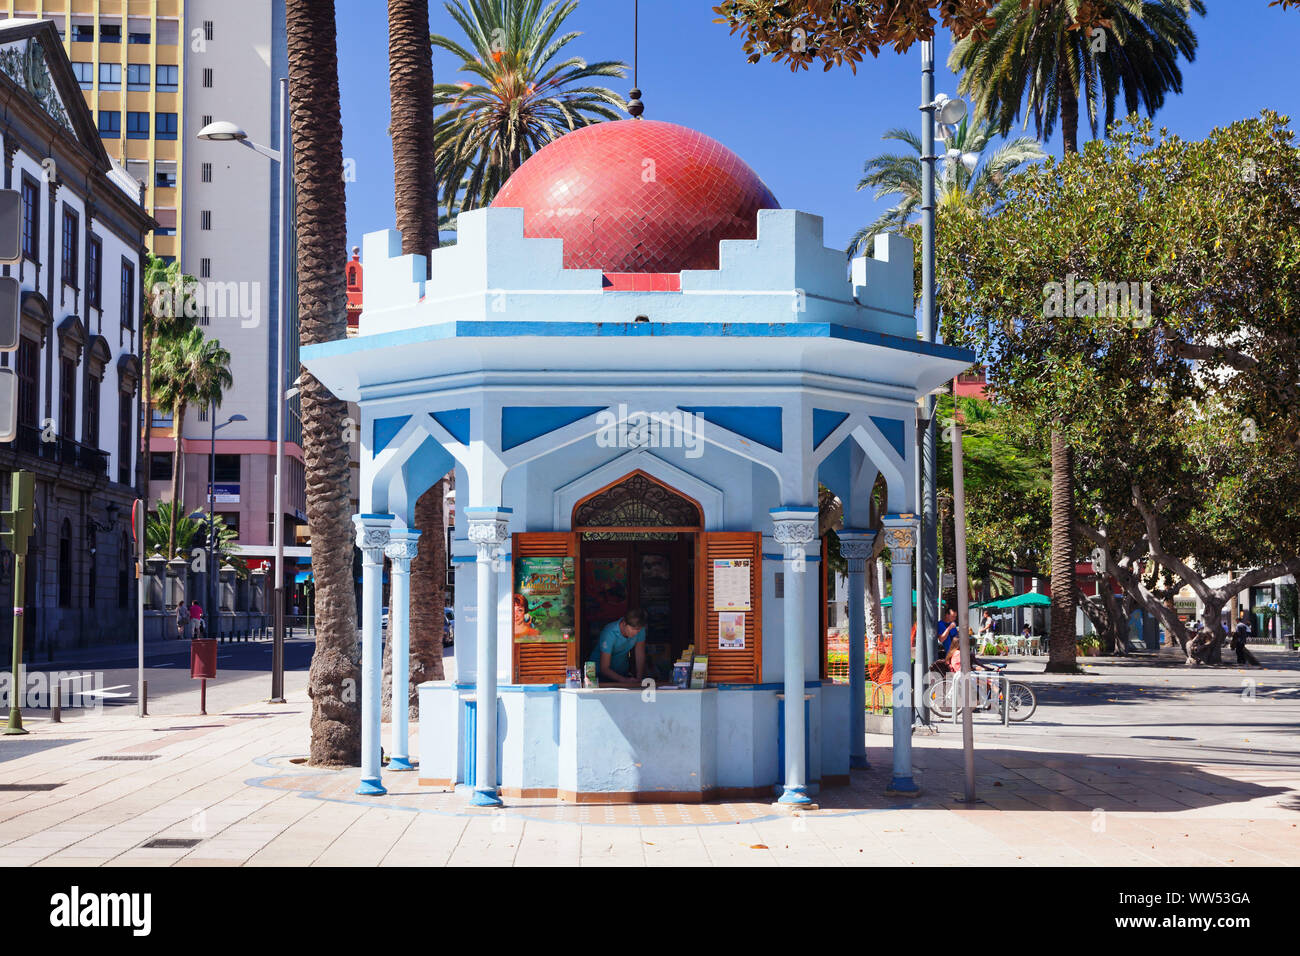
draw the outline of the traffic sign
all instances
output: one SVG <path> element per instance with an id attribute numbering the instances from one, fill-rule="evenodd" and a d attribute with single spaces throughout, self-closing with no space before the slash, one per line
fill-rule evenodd
<path id="1" fill-rule="evenodd" d="M 22 219 L 22 196 L 17 190 L 0 190 L 0 263 L 16 263 L 21 259 Z"/>
<path id="2" fill-rule="evenodd" d="M 0 277 L 0 352 L 11 352 L 18 348 L 20 341 L 20 322 L 21 288 L 18 280 L 13 277 Z"/>
<path id="3" fill-rule="evenodd" d="M 16 427 L 18 388 L 18 378 L 13 368 L 0 368 L 0 442 L 12 442 L 16 436 Z"/>

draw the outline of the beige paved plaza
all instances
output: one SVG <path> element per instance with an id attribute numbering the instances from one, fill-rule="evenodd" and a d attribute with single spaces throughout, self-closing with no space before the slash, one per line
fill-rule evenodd
<path id="1" fill-rule="evenodd" d="M 385 773 L 387 797 L 355 796 L 358 771 L 322 772 L 296 762 L 306 751 L 309 706 L 301 691 L 280 707 L 259 703 L 207 717 L 137 717 L 120 709 L 56 724 L 29 719 L 30 736 L 0 738 L 0 865 L 656 865 L 660 864 L 829 865 L 1285 865 L 1300 862 L 1300 760 L 1296 759 L 1300 673 L 1279 655 L 1280 671 L 1199 670 L 1101 662 L 1085 678 L 1031 678 L 1043 703 L 1031 724 L 1004 729 L 981 717 L 977 738 L 980 805 L 966 807 L 956 801 L 962 778 L 960 736 L 952 726 L 915 739 L 919 798 L 886 797 L 888 738 L 871 737 L 872 770 L 855 773 L 851 786 L 823 791 L 820 811 L 801 817 L 780 816 L 768 803 L 743 801 L 698 805 L 574 806 L 550 800 L 513 801 L 505 811 L 471 810 L 463 795 L 419 787 L 414 774 Z M 156 838 L 199 840 L 193 847 L 145 848 Z M 59 784 L 33 793 L 14 788 L 33 784 Z"/>

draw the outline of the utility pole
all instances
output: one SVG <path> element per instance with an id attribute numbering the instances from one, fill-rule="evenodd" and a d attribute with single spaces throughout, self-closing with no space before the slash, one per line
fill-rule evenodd
<path id="1" fill-rule="evenodd" d="M 9 530 L 0 533 L 0 543 L 14 555 L 14 588 L 11 683 L 9 718 L 4 735 L 21 735 L 29 733 L 22 726 L 20 702 L 23 685 L 21 670 L 22 664 L 26 555 L 28 540 L 33 529 L 33 512 L 34 482 L 32 473 L 19 471 L 12 474 L 11 509 L 0 513 Z"/>
<path id="2" fill-rule="evenodd" d="M 962 438 L 963 415 L 955 408 L 952 429 L 952 450 L 954 489 L 955 561 L 958 608 L 959 650 L 960 659 L 959 696 L 954 695 L 953 707 L 960 699 L 962 707 L 962 727 L 965 781 L 964 803 L 976 802 L 971 687 L 971 663 L 970 650 L 964 490 L 964 470 Z"/>

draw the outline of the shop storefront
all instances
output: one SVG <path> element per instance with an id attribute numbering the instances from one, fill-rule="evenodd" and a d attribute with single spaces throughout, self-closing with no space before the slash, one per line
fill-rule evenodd
<path id="1" fill-rule="evenodd" d="M 823 246 L 820 218 L 779 207 L 756 174 L 718 143 L 669 123 L 626 121 L 571 133 L 523 164 L 491 208 L 461 214 L 456 246 L 434 251 L 427 281 L 423 257 L 402 256 L 395 232 L 368 235 L 363 246 L 368 298 L 357 338 L 303 349 L 303 363 L 340 398 L 358 403 L 362 414 L 361 513 L 355 517 L 363 560 L 364 701 L 378 701 L 380 575 L 390 565 L 395 677 L 405 652 L 407 568 L 419 545 L 412 512 L 418 495 L 453 468 L 459 500 L 452 552 L 456 581 L 456 681 L 421 684 L 418 780 L 430 786 L 466 786 L 476 805 L 541 795 L 582 802 L 771 795 L 798 806 L 864 762 L 864 677 L 839 686 L 824 680 L 818 485 L 829 487 L 843 502 L 849 592 L 863 593 L 865 558 L 877 534 L 885 534 L 898 587 L 910 589 L 915 520 L 916 399 L 970 365 L 969 352 L 917 341 L 912 306 L 912 250 L 906 239 L 887 235 L 846 274 L 842 252 Z M 636 687 L 580 686 L 599 632 L 634 608 L 645 611 L 646 682 Z M 381 792 L 378 708 L 365 705 L 362 792 Z M 909 699 L 895 708 L 894 786 L 911 790 Z M 415 764 L 399 714 L 388 750 L 398 767 Z M 675 687 L 673 665 L 684 658 L 703 669 L 695 686 Z M 904 601 L 892 610 L 893 633 L 907 643 L 913 608 Z M 878 521 L 870 497 L 879 477 L 885 483 L 888 516 Z M 850 635 L 863 635 L 865 611 L 859 601 L 848 606 Z M 654 159 L 655 178 L 643 179 L 645 157 Z"/>

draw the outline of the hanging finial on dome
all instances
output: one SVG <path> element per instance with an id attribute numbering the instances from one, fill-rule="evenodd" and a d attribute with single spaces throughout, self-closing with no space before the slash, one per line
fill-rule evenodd
<path id="1" fill-rule="evenodd" d="M 633 87 L 630 91 L 627 111 L 633 117 L 639 119 L 644 112 L 645 107 L 640 98 L 641 94 L 638 78 L 639 10 L 639 0 L 634 0 L 634 66 Z"/>

